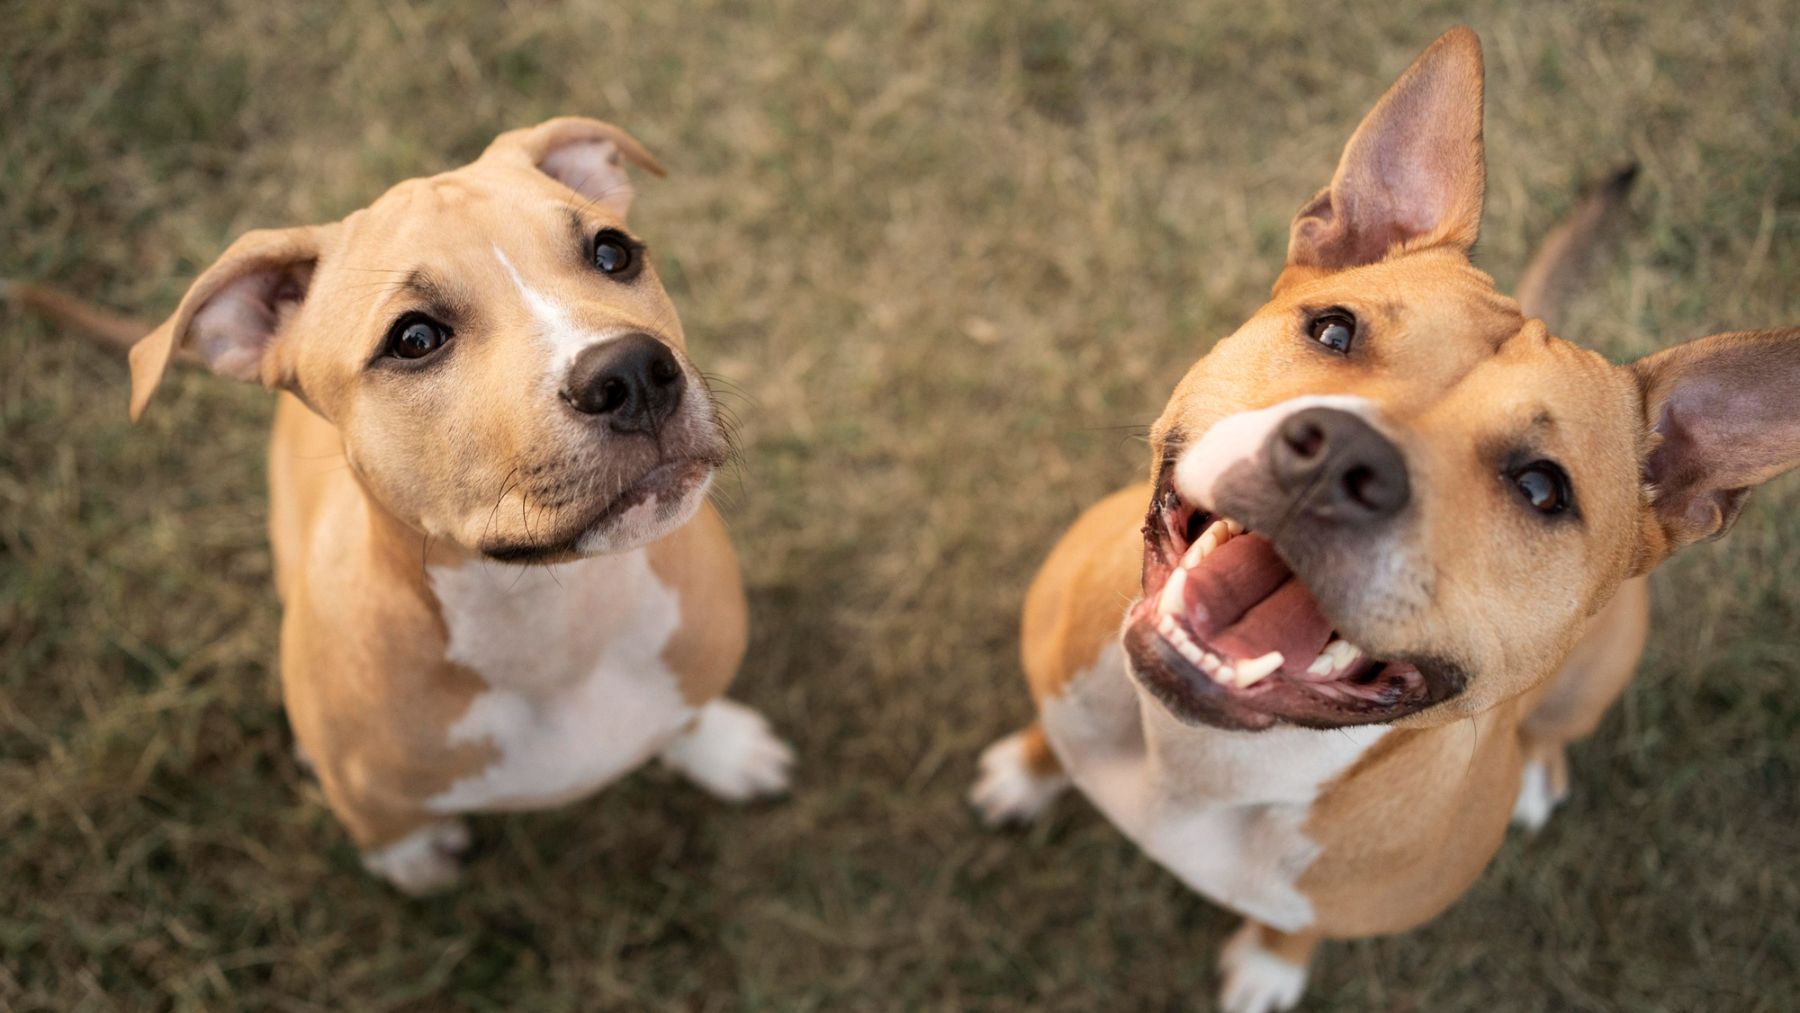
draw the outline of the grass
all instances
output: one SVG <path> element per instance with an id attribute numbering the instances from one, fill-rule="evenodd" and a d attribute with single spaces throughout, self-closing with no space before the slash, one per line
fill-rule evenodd
<path id="1" fill-rule="evenodd" d="M 16 312 L 0 315 L 0 1009 L 221 1008 L 1165 1008 L 1208 1005 L 1228 916 L 1181 889 L 1076 798 L 1026 834 L 984 834 L 961 804 L 978 749 L 1028 712 L 1015 658 L 1017 606 L 1034 566 L 1078 508 L 1146 468 L 1134 428 L 1153 419 L 1183 368 L 1260 303 L 1280 261 L 1290 214 L 1323 183 L 1357 118 L 1418 49 L 1457 20 L 1480 29 L 1488 50 L 1490 215 L 1479 260 L 1506 283 L 1579 184 L 1630 158 L 1645 166 L 1629 227 L 1567 329 L 1620 359 L 1712 330 L 1793 323 L 1800 308 L 1800 31 L 1789 4 L 1390 3 L 1356 14 L 1293 3 L 866 4 L 690 2 L 623 5 L 27 1 L 9 6 L 0 52 L 0 275 L 46 278 L 151 318 L 239 231 L 345 215 L 397 179 L 457 165 L 502 129 L 573 111 L 627 124 L 674 172 L 643 187 L 635 222 L 653 243 L 702 365 L 743 388 L 745 458 L 726 505 L 748 575 L 756 632 L 739 690 L 795 739 L 805 766 L 791 801 L 735 811 L 654 770 L 565 810 L 478 819 L 479 853 L 460 892 L 409 903 L 372 881 L 290 757 L 272 664 L 277 620 L 263 530 L 267 395 L 195 372 L 175 378 L 144 427 L 126 425 L 123 364 Z M 1329 947 L 1315 970 L 1316 1009 L 1781 1009 L 1800 993 L 1800 658 L 1800 483 L 1791 477 L 1760 493 L 1728 540 L 1688 552 L 1657 580 L 1655 632 L 1641 677 L 1597 736 L 1575 752 L 1575 798 L 1540 837 L 1510 840 L 1489 872 L 1451 913 L 1410 936 Z"/>

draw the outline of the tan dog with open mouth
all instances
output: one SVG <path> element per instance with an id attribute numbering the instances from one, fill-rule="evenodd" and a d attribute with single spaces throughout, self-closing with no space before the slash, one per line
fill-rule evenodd
<path id="1" fill-rule="evenodd" d="M 555 805 L 594 791 L 656 755 L 715 795 L 734 800 L 785 790 L 793 756 L 757 712 L 724 698 L 746 647 L 746 605 L 736 558 L 721 520 L 704 498 L 729 446 L 708 387 L 687 356 L 681 324 L 640 242 L 624 225 L 633 192 L 624 162 L 661 175 L 661 166 L 625 132 L 599 121 L 567 117 L 502 135 L 470 166 L 400 184 L 337 224 L 246 233 L 194 283 L 171 318 L 131 348 L 132 415 L 138 418 L 176 354 L 195 354 L 215 371 L 281 391 L 270 452 L 271 530 L 282 619 L 282 692 L 299 747 L 371 870 L 411 893 L 447 885 L 468 838 L 458 813 Z M 14 294 L 81 325 L 116 332 L 121 325 L 54 294 L 18 286 Z"/>
<path id="2" fill-rule="evenodd" d="M 988 749 L 972 799 L 991 822 L 1029 819 L 1071 781 L 1135 842 L 1189 885 L 1248 919 L 1222 953 L 1224 1007 L 1237 1012 L 1287 1008 L 1299 1000 L 1317 941 L 1405 931 L 1442 911 L 1469 887 L 1499 846 L 1509 817 L 1539 825 L 1566 790 L 1564 745 L 1589 733 L 1631 676 L 1648 627 L 1645 574 L 1679 547 L 1726 531 L 1752 487 L 1800 463 L 1800 330 L 1705 337 L 1621 367 L 1555 336 L 1469 262 L 1483 207 L 1482 60 L 1477 37 L 1461 28 L 1437 40 L 1384 96 L 1350 140 L 1331 184 L 1300 211 L 1271 301 L 1189 370 L 1152 431 L 1153 479 L 1094 505 L 1058 543 L 1030 589 L 1023 616 L 1023 660 L 1041 720 Z M 1583 239 L 1567 232 L 1526 277 L 1524 306 L 1537 304 Z"/>

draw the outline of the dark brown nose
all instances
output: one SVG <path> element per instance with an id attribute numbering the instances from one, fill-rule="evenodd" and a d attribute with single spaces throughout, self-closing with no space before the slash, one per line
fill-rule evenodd
<path id="1" fill-rule="evenodd" d="M 1290 414 L 1280 425 L 1267 447 L 1274 476 L 1281 488 L 1290 495 L 1294 509 L 1322 519 L 1362 525 L 1393 516 L 1409 502 L 1410 490 L 1406 464 L 1397 446 L 1357 415 L 1340 409 L 1316 407 Z"/>
<path id="2" fill-rule="evenodd" d="M 588 347 L 577 356 L 566 377 L 561 393 L 565 401 L 579 413 L 605 419 L 615 432 L 657 432 L 679 406 L 686 379 L 672 351 L 666 345 L 647 334 L 633 333 Z"/>

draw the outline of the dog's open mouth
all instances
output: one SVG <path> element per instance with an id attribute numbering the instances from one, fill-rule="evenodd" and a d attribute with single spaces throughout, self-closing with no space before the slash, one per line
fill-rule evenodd
<path id="1" fill-rule="evenodd" d="M 1166 468 L 1146 517 L 1142 597 L 1127 616 L 1124 639 L 1134 675 L 1180 719 L 1234 728 L 1261 729 L 1280 721 L 1318 728 L 1389 721 L 1419 710 L 1452 694 L 1454 680 L 1407 662 L 1371 657 L 1336 629 L 1306 585 L 1280 556 L 1273 542 L 1229 518 L 1214 516 L 1181 501 Z"/>

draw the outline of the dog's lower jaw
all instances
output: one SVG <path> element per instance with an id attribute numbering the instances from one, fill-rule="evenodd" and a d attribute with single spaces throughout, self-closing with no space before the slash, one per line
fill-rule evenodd
<path id="1" fill-rule="evenodd" d="M 581 535 L 576 542 L 575 551 L 580 557 L 628 551 L 654 542 L 685 524 L 695 516 L 710 490 L 715 474 L 711 467 L 706 467 L 703 476 L 669 495 L 652 493 L 642 502 L 632 505 L 614 519 Z"/>
<path id="2" fill-rule="evenodd" d="M 655 542 L 689 522 L 697 514 L 709 491 L 718 467 L 710 461 L 693 459 L 661 463 L 600 510 L 598 516 L 557 536 L 526 542 L 486 542 L 478 546 L 479 555 L 496 562 L 528 564 L 549 564 L 633 550 Z"/>

